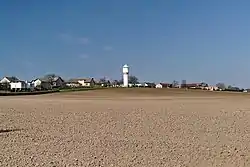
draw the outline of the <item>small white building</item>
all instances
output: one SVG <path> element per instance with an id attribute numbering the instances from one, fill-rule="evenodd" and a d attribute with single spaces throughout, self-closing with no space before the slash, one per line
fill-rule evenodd
<path id="1" fill-rule="evenodd" d="M 143 84 L 142 83 L 138 83 L 137 85 L 136 83 L 136 87 L 143 87 Z"/>
<path id="2" fill-rule="evenodd" d="M 93 86 L 95 82 L 94 83 L 94 78 L 88 78 L 84 79 L 81 79 L 77 81 L 84 87 L 88 87 Z"/>
<path id="3" fill-rule="evenodd" d="M 35 87 L 37 87 L 41 85 L 42 81 L 41 79 L 36 79 L 31 82 L 34 86 Z"/>
<path id="4" fill-rule="evenodd" d="M 10 85 L 11 90 L 20 90 L 27 89 L 27 86 L 25 82 L 23 81 L 18 81 L 16 82 L 11 82 Z"/>
<path id="5" fill-rule="evenodd" d="M 128 85 L 125 84 L 125 86 L 123 84 L 123 87 L 132 87 L 135 85 L 131 83 L 128 83 Z"/>
<path id="6" fill-rule="evenodd" d="M 158 83 L 160 84 L 156 84 L 156 88 L 163 88 L 162 84 Z"/>
<path id="7" fill-rule="evenodd" d="M 43 89 L 47 90 L 52 89 L 52 86 L 50 82 L 40 79 L 36 79 L 32 81 L 31 82 L 32 87 L 36 88 L 37 89 Z"/>
<path id="8" fill-rule="evenodd" d="M 159 83 L 157 84 L 156 84 L 155 88 L 170 88 L 171 86 L 171 84 L 169 83 Z"/>

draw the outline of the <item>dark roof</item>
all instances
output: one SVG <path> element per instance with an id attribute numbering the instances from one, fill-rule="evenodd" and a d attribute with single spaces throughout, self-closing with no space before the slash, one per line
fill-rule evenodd
<path id="1" fill-rule="evenodd" d="M 20 80 L 16 77 L 12 76 L 13 77 L 4 77 L 6 78 L 11 82 L 16 82 Z"/>
<path id="2" fill-rule="evenodd" d="M 82 80 L 80 79 L 70 79 L 66 82 L 69 83 L 78 83 L 79 80 Z"/>
<path id="3" fill-rule="evenodd" d="M 46 77 L 40 77 L 42 78 L 37 78 L 34 80 L 31 81 L 39 80 L 38 79 L 42 81 L 43 82 L 50 82 L 50 78 Z M 58 80 L 58 79 L 62 79 L 60 80 L 64 81 L 60 76 L 56 76 L 52 78 L 52 82 L 53 80 L 54 82 Z"/>
<path id="4" fill-rule="evenodd" d="M 49 81 L 43 78 L 37 78 L 33 80 L 30 81 L 32 82 L 36 82 L 34 81 L 39 80 L 43 82 L 49 82 Z"/>
<path id="5" fill-rule="evenodd" d="M 95 79 L 92 78 L 85 78 L 84 81 L 86 82 L 90 82 Z"/>
<path id="6" fill-rule="evenodd" d="M 164 86 L 167 87 L 171 85 L 172 84 L 168 83 L 160 83 L 164 88 Z"/>
<path id="7" fill-rule="evenodd" d="M 71 83 L 77 83 L 79 81 L 84 80 L 84 82 L 88 82 L 87 83 L 92 81 L 93 78 L 73 78 L 75 79 L 70 79 L 66 82 Z"/>
<path id="8" fill-rule="evenodd" d="M 59 76 L 57 76 L 53 78 L 53 81 L 56 81 L 60 79 L 63 81 L 65 81 Z"/>
<path id="9" fill-rule="evenodd" d="M 155 83 L 146 82 L 143 84 L 154 85 L 155 85 Z"/>
<path id="10" fill-rule="evenodd" d="M 107 84 L 111 82 L 108 80 L 103 81 L 102 79 L 95 79 L 95 81 L 94 79 L 95 83 L 100 84 Z"/>
<path id="11" fill-rule="evenodd" d="M 200 86 L 202 84 L 200 83 L 191 83 L 187 84 L 184 84 L 189 87 L 193 87 Z"/>

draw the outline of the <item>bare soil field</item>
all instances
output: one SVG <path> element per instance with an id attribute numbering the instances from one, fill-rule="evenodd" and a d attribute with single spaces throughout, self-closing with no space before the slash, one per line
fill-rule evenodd
<path id="1" fill-rule="evenodd" d="M 250 167 L 250 95 L 241 93 L 212 92 L 159 89 L 136 89 L 110 89 L 76 92 L 72 92 L 30 96 L 6 97 L 0 97 L 0 166 L 21 166 L 25 167 L 34 166 L 43 166 L 47 167 L 54 166 L 93 166 L 116 167 L 125 166 L 156 167 L 160 166 L 165 167 Z"/>

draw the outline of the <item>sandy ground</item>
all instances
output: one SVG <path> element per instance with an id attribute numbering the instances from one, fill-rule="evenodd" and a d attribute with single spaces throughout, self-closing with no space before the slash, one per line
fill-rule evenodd
<path id="1" fill-rule="evenodd" d="M 117 91 L 103 90 L 99 91 L 79 92 L 37 96 L 13 97 L 0 97 L 0 166 L 23 166 L 27 167 L 32 166 L 101 166 L 110 167 L 129 166 L 134 167 L 139 166 L 143 167 L 147 166 L 196 167 L 209 167 L 213 166 L 234 167 L 250 167 L 250 96 L 246 95 L 201 93 L 184 92 L 180 93 L 166 92 L 156 93 L 149 90 L 144 92 L 130 91 Z"/>

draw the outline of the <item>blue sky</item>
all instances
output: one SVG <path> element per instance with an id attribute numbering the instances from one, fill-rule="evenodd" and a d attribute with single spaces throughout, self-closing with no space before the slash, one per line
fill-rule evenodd
<path id="1" fill-rule="evenodd" d="M 249 1 L 212 0 L 208 1 L 194 0 L 175 0 L 171 1 L 163 0 L 88 0 L 76 0 L 72 1 L 64 0 L 57 1 L 45 0 L 41 1 L 27 0 L 20 1 L 16 0 L 2 0 L 0 4 L 0 76 L 9 75 L 15 75 L 22 79 L 29 79 L 49 73 L 55 73 L 66 78 L 77 77 L 101 77 L 105 76 L 114 79 L 121 79 L 121 68 L 124 63 L 129 64 L 131 74 L 136 76 L 142 81 L 153 81 L 158 82 L 163 81 L 170 82 L 185 79 L 189 82 L 196 82 L 203 81 L 213 84 L 221 82 L 238 86 L 250 87 L 250 22 Z"/>

